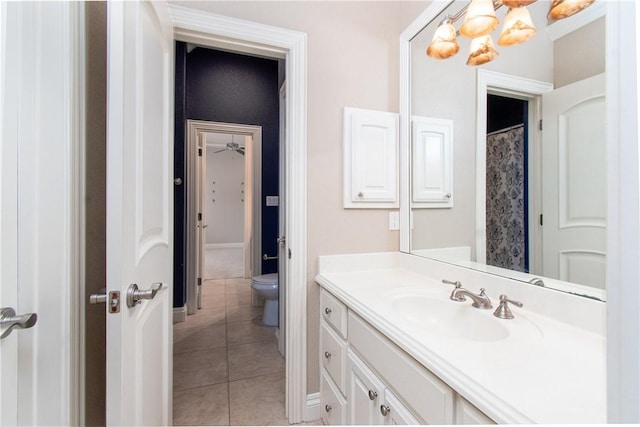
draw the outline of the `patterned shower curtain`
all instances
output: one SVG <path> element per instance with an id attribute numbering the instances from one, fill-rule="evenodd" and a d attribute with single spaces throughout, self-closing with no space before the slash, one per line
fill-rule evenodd
<path id="1" fill-rule="evenodd" d="M 487 245 L 486 250 L 487 256 L 486 263 L 490 265 L 523 272 L 527 270 L 526 256 L 525 191 L 525 161 L 524 124 L 507 128 L 487 134 L 486 203 L 486 225 Z"/>

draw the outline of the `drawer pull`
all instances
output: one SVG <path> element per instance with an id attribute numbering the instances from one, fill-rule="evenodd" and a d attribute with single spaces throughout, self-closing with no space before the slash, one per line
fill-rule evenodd
<path id="1" fill-rule="evenodd" d="M 332 311 L 330 308 L 326 307 L 324 311 L 326 313 L 324 314 L 330 315 Z"/>
<path id="2" fill-rule="evenodd" d="M 383 416 L 387 416 L 390 412 L 391 411 L 390 407 L 385 405 L 381 405 L 380 407 L 380 411 Z"/>
<path id="3" fill-rule="evenodd" d="M 325 406 L 325 410 L 328 414 L 332 409 L 332 406 L 328 404 L 326 405 Z"/>
<path id="4" fill-rule="evenodd" d="M 326 351 L 324 352 L 324 356 L 327 360 L 328 359 L 333 355 L 330 352 Z"/>
<path id="5" fill-rule="evenodd" d="M 377 398 L 378 394 L 377 392 L 373 390 L 369 390 L 368 393 L 369 399 L 373 401 L 374 400 Z"/>

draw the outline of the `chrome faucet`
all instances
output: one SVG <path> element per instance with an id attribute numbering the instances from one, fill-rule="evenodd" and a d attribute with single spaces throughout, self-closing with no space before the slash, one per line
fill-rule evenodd
<path id="1" fill-rule="evenodd" d="M 470 297 L 473 301 L 472 306 L 476 308 L 485 309 L 490 309 L 493 307 L 491 302 L 489 298 L 486 294 L 484 288 L 481 288 L 479 294 L 475 294 L 464 288 L 462 288 L 462 283 L 458 281 L 454 282 L 447 280 L 441 281 L 446 284 L 451 284 L 455 286 L 455 287 L 450 296 L 450 299 L 454 301 L 461 302 L 466 301 L 466 297 Z"/>

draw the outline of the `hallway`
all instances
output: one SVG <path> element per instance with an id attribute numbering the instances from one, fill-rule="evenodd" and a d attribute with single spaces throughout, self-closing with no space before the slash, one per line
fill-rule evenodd
<path id="1" fill-rule="evenodd" d="M 277 348 L 276 328 L 263 326 L 260 320 L 263 307 L 251 307 L 250 279 L 218 279 L 205 281 L 203 285 L 203 308 L 183 322 L 174 325 L 174 394 L 173 417 L 174 425 L 286 425 L 285 410 L 285 363 Z"/>

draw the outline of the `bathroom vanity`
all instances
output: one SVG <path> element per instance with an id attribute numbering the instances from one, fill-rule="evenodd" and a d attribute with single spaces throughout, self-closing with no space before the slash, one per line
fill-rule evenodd
<path id="1" fill-rule="evenodd" d="M 542 288 L 432 260 L 398 252 L 320 257 L 317 281 L 321 287 L 320 306 L 321 410 L 326 424 L 435 424 L 606 423 L 605 303 Z M 482 287 L 493 304 L 491 309 L 474 308 L 469 298 L 463 302 L 451 301 L 452 285 L 442 283 L 443 279 L 462 282 L 462 287 L 477 294 Z M 501 293 L 524 304 L 522 308 L 512 305 L 513 320 L 494 317 Z"/>

